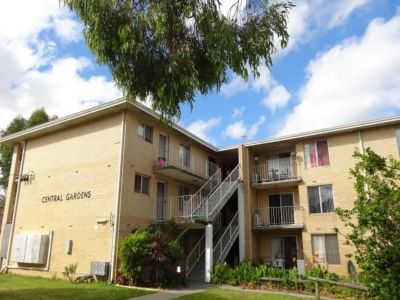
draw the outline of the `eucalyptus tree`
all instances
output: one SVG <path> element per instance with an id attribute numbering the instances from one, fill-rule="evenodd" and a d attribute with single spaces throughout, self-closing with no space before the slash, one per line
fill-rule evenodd
<path id="1" fill-rule="evenodd" d="M 259 76 L 258 69 L 263 62 L 269 67 L 272 63 L 272 56 L 276 49 L 286 47 L 288 40 L 287 22 L 289 11 L 293 5 L 290 1 L 246 0 L 234 0 L 228 10 L 224 8 L 219 0 L 62 0 L 62 3 L 77 14 L 84 24 L 83 32 L 88 46 L 99 63 L 107 65 L 116 82 L 129 98 L 143 100 L 151 97 L 153 108 L 160 111 L 167 120 L 180 116 L 180 105 L 184 103 L 193 106 L 196 93 L 205 94 L 213 90 L 218 90 L 227 79 L 228 69 L 248 81 L 249 75 Z"/>

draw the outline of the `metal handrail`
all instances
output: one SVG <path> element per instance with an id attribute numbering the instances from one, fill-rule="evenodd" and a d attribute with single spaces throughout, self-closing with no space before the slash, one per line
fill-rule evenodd
<path id="1" fill-rule="evenodd" d="M 198 262 L 205 251 L 205 234 L 203 234 L 200 238 L 199 240 L 187 256 L 186 261 L 186 269 L 185 267 L 186 274 L 186 278 L 191 273 L 195 266 Z M 215 237 L 222 225 L 221 222 L 221 214 L 219 214 L 217 218 L 214 220 L 213 225 L 213 233 L 214 237 Z"/>
<path id="2" fill-rule="evenodd" d="M 166 146 L 160 146 L 155 152 L 154 169 L 162 169 L 168 166 L 173 166 L 184 170 L 191 173 L 199 176 L 206 179 L 210 177 L 218 168 L 218 165 L 200 156 L 196 156 L 191 150 L 184 149 L 183 146 L 175 146 L 171 145 L 170 147 Z"/>
<path id="3" fill-rule="evenodd" d="M 186 261 L 186 268 L 185 273 L 186 271 L 186 277 L 189 275 L 203 254 L 205 250 L 205 234 L 202 235 L 202 236 L 188 255 Z"/>
<path id="4" fill-rule="evenodd" d="M 191 200 L 190 198 L 192 210 L 191 211 L 191 217 L 196 216 L 195 212 L 199 210 L 211 193 L 213 193 L 215 189 L 221 182 L 221 169 L 217 168 L 216 172 L 211 176 L 195 194 L 193 194 Z"/>
<path id="5" fill-rule="evenodd" d="M 229 245 L 230 245 L 231 241 L 237 232 L 239 227 L 238 222 L 238 212 L 236 212 L 236 213 L 229 224 L 219 240 L 213 249 L 213 253 L 214 263 L 219 263 L 221 258 L 222 257 L 223 257 L 224 252 Z"/>
<path id="6" fill-rule="evenodd" d="M 251 172 L 250 177 L 251 179 L 251 183 L 270 182 L 288 180 L 298 179 L 297 168 L 296 169 L 297 164 L 296 159 L 292 158 L 290 159 L 279 159 L 269 160 L 264 164 L 257 165 L 251 167 Z"/>
<path id="7" fill-rule="evenodd" d="M 215 190 L 207 199 L 206 202 L 206 215 L 207 219 L 211 216 L 218 207 L 221 202 L 225 199 L 226 195 L 230 193 L 232 189 L 232 188 L 236 186 L 236 184 L 239 180 L 239 173 L 240 165 L 237 165 L 234 169 Z M 210 207 L 210 206 L 211 201 L 209 200 L 213 198 L 216 198 L 220 200 L 218 201 L 213 201 L 217 203 Z"/>
<path id="8" fill-rule="evenodd" d="M 302 214 L 304 210 L 303 206 L 282 206 L 278 207 L 268 207 L 256 208 L 252 209 L 252 226 L 262 226 L 269 225 L 267 226 L 301 224 L 303 221 L 303 216 Z"/>

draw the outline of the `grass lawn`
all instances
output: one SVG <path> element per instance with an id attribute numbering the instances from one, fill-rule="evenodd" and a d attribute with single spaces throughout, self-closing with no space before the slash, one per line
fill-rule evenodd
<path id="1" fill-rule="evenodd" d="M 205 300 L 209 299 L 218 300 L 274 300 L 297 300 L 301 299 L 304 300 L 305 298 L 281 295 L 276 295 L 264 293 L 249 292 L 241 291 L 237 291 L 222 289 L 216 288 L 218 289 L 210 289 L 202 292 L 189 295 L 177 298 L 183 300 Z"/>
<path id="2" fill-rule="evenodd" d="M 95 300 L 110 299 L 110 300 L 125 299 L 132 297 L 136 297 L 152 293 L 153 292 L 136 289 L 130 289 L 113 286 L 109 286 L 105 283 L 101 282 L 95 283 L 70 283 L 69 281 L 63 280 L 47 279 L 43 278 L 22 276 L 10 274 L 0 274 L 0 300 L 53 300 L 74 299 L 86 300 L 91 299 Z"/>

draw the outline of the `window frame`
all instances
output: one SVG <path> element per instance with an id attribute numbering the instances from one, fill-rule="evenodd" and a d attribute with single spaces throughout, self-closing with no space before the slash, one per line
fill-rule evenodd
<path id="1" fill-rule="evenodd" d="M 400 128 L 395 128 L 395 135 L 397 147 L 397 152 L 400 157 Z"/>
<path id="2" fill-rule="evenodd" d="M 134 191 L 135 193 L 145 195 L 150 196 L 150 195 L 151 177 L 140 173 L 134 173 Z M 143 190 L 143 178 L 149 179 L 148 180 L 148 187 L 147 192 L 146 194 Z M 136 188 L 136 177 L 139 176 L 140 178 L 140 190 L 139 192 Z"/>
<path id="3" fill-rule="evenodd" d="M 187 168 L 191 168 L 192 162 L 191 164 L 191 159 L 192 155 L 191 146 L 180 142 L 178 150 L 179 160 L 179 161 L 182 166 Z M 183 154 L 181 157 L 181 149 L 183 149 L 183 150 L 182 154 Z"/>
<path id="4" fill-rule="evenodd" d="M 335 208 L 334 195 L 333 188 L 333 184 L 323 184 L 319 185 L 307 186 L 307 192 L 309 215 L 314 214 L 329 214 L 334 213 Z M 323 186 L 329 186 L 331 187 L 332 201 L 332 211 L 330 211 L 324 212 L 323 210 L 321 192 L 321 187 L 325 187 Z M 312 188 L 318 188 L 319 206 L 320 204 L 320 212 L 311 212 L 310 203 L 310 196 L 309 189 Z"/>
<path id="5" fill-rule="evenodd" d="M 150 126 L 142 122 L 139 122 L 138 125 L 138 129 L 137 136 L 139 140 L 142 140 L 148 143 L 152 144 L 153 142 L 153 127 Z M 150 130 L 150 135 L 149 140 L 146 139 L 146 128 Z M 142 137 L 139 133 L 139 127 L 142 127 L 143 129 L 143 135 Z"/>
<path id="6" fill-rule="evenodd" d="M 318 233 L 316 234 L 311 234 L 311 239 L 312 255 L 315 256 L 314 241 L 314 237 L 318 236 L 322 236 L 324 241 L 325 258 L 325 262 L 328 264 L 333 265 L 340 265 L 341 257 L 340 259 L 340 254 L 339 239 L 338 234 L 332 233 Z M 326 244 L 326 237 L 329 236 L 336 236 L 338 259 L 338 261 L 334 263 L 328 261 L 327 249 Z"/>
<path id="7" fill-rule="evenodd" d="M 327 167 L 331 165 L 330 154 L 329 148 L 330 150 L 328 139 L 322 139 L 320 140 L 316 140 L 308 142 L 305 142 L 303 145 L 304 157 L 305 167 L 306 169 L 310 169 L 318 167 Z M 318 154 L 318 150 L 317 143 L 320 142 L 326 142 L 329 164 L 324 165 L 320 165 L 320 162 Z M 310 144 L 314 144 L 315 148 L 315 156 L 317 160 L 317 166 L 307 165 L 306 164 L 307 161 L 306 156 L 305 146 L 308 145 L 312 145 Z"/>

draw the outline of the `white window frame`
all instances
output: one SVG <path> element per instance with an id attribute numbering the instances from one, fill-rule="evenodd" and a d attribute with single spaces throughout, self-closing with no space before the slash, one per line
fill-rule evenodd
<path id="1" fill-rule="evenodd" d="M 400 128 L 396 128 L 395 130 L 395 134 L 397 149 L 398 155 L 400 155 Z"/>
<path id="2" fill-rule="evenodd" d="M 333 184 L 320 184 L 322 185 L 308 186 L 307 187 L 307 195 L 309 214 L 329 214 L 334 213 L 335 207 L 334 197 L 333 188 Z M 323 187 L 324 186 L 331 186 L 332 200 L 332 204 L 333 206 L 332 211 L 327 212 L 323 212 L 322 208 L 322 204 L 321 187 Z M 310 209 L 309 189 L 309 188 L 318 188 L 319 201 L 320 207 L 321 208 L 320 212 L 311 212 Z"/>
<path id="3" fill-rule="evenodd" d="M 143 136 L 139 135 L 139 129 L 137 133 L 138 139 L 139 139 L 149 143 L 152 144 L 153 140 L 153 129 L 152 127 L 147 125 L 144 123 L 140 122 L 139 124 L 138 122 L 138 128 L 141 127 L 143 128 Z M 146 138 L 146 128 L 150 129 L 150 140 L 149 142 Z"/>
<path id="4" fill-rule="evenodd" d="M 315 152 L 317 161 L 317 166 L 314 167 L 310 165 L 305 165 L 305 169 L 309 169 L 317 167 L 327 167 L 331 165 L 330 154 L 329 148 L 330 150 L 328 139 L 324 139 L 322 140 L 318 140 L 307 142 L 305 142 L 303 146 L 304 156 L 304 160 L 305 162 L 309 160 L 306 159 L 306 155 L 305 146 L 310 144 L 314 144 L 315 148 Z M 318 154 L 317 142 L 326 142 L 327 144 L 328 154 L 329 164 L 327 165 L 320 165 Z"/>
<path id="5" fill-rule="evenodd" d="M 151 181 L 151 177 L 149 176 L 138 173 L 135 173 L 134 176 L 134 192 L 140 194 L 144 195 L 148 195 L 149 197 L 150 193 Z M 148 180 L 148 193 L 144 193 L 143 190 L 143 178 L 147 178 Z M 140 183 L 140 191 L 136 191 L 136 185 L 135 187 L 136 181 L 136 176 L 139 176 L 141 178 Z"/>

